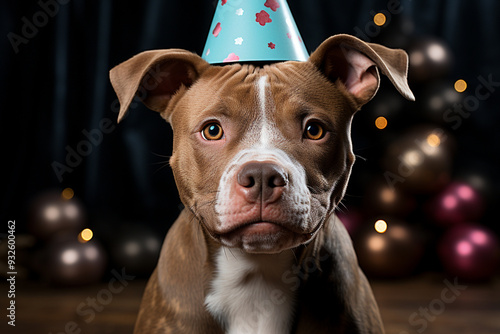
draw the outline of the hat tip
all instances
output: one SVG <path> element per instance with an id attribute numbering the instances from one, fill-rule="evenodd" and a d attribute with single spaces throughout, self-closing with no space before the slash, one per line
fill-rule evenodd
<path id="1" fill-rule="evenodd" d="M 235 0 L 220 0 L 217 5 L 212 24 L 210 29 L 202 56 L 208 63 L 215 64 L 268 62 L 278 62 L 291 60 L 300 61 L 306 61 L 309 56 L 289 8 L 286 0 L 247 1 Z"/>

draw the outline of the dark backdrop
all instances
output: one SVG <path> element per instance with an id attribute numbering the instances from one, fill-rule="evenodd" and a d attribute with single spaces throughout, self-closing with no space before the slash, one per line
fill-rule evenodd
<path id="1" fill-rule="evenodd" d="M 165 231 L 179 212 L 180 204 L 170 169 L 166 163 L 171 152 L 171 128 L 158 115 L 141 106 L 132 112 L 122 124 L 116 125 L 116 98 L 108 81 L 108 69 L 141 51 L 157 48 L 183 48 L 201 54 L 215 7 L 215 1 L 202 0 L 180 1 L 152 0 L 136 1 L 114 0 L 52 0 L 30 1 L 4 0 L 0 2 L 1 31 L 0 56 L 0 118 L 2 151 L 1 222 L 16 218 L 20 231 L 25 227 L 27 209 L 32 198 L 46 189 L 71 187 L 88 208 L 90 215 L 89 226 L 106 222 L 115 227 L 125 221 L 142 221 Z M 471 88 L 478 85 L 478 77 L 492 75 L 494 80 L 500 81 L 500 3 L 496 0 L 420 0 L 402 1 L 403 15 L 414 21 L 415 35 L 438 36 L 448 43 L 456 58 L 449 78 L 466 78 Z M 387 9 L 388 0 L 337 1 L 333 0 L 288 0 L 307 48 L 311 53 L 325 38 L 338 33 L 356 34 L 356 28 L 363 30 L 376 12 Z M 498 93 L 482 103 L 456 135 L 460 144 L 455 167 L 472 163 L 486 166 L 490 170 L 496 171 L 500 143 L 498 131 L 499 119 Z M 375 140 L 356 130 L 356 119 L 354 127 L 354 145 L 357 154 L 369 155 L 367 148 L 377 145 Z M 54 171 L 54 166 L 67 163 L 66 158 L 72 163 L 71 170 Z M 87 153 L 79 159 L 70 153 L 79 148 Z M 355 197 L 361 194 L 354 188 L 350 188 L 349 195 Z M 89 135 L 95 141 L 89 146 L 83 145 Z M 367 163 L 358 161 L 356 169 L 364 168 Z M 498 190 L 498 177 L 490 180 Z M 30 28 L 26 22 L 39 25 Z M 13 33 L 23 38 L 15 40 Z M 362 112 L 355 117 L 364 118 Z"/>

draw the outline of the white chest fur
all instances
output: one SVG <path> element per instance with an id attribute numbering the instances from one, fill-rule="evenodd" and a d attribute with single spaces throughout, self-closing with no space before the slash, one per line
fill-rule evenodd
<path id="1" fill-rule="evenodd" d="M 289 333 L 291 328 L 294 305 L 294 293 L 282 278 L 284 273 L 290 271 L 292 267 L 294 256 L 291 251 L 286 251 L 279 254 L 252 254 L 244 253 L 240 250 L 221 247 L 216 259 L 217 270 L 211 291 L 205 299 L 205 303 L 210 313 L 224 325 L 227 334 L 282 334 Z"/>

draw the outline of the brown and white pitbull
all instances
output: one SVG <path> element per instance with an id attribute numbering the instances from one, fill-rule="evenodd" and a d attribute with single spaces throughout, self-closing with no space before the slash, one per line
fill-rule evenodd
<path id="1" fill-rule="evenodd" d="M 195 54 L 182 50 L 174 49 L 143 52 L 111 70 L 110 76 L 121 105 L 119 120 L 123 118 L 136 95 L 171 124 L 174 134 L 171 164 L 184 209 L 166 236 L 158 265 L 147 284 L 134 333 L 267 334 L 306 333 L 384 333 L 383 325 L 369 284 L 359 267 L 349 236 L 333 212 L 344 194 L 354 158 L 350 136 L 351 121 L 355 112 L 375 95 L 379 86 L 379 70 L 389 78 L 403 96 L 414 99 L 407 83 L 408 56 L 403 50 L 392 50 L 376 44 L 368 44 L 350 35 L 336 35 L 324 41 L 306 62 L 283 62 L 262 66 L 248 64 L 210 65 Z"/>

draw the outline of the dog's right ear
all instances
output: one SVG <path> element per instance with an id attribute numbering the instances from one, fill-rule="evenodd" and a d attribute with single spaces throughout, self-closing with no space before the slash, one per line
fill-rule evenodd
<path id="1" fill-rule="evenodd" d="M 134 98 L 137 95 L 148 108 L 161 113 L 164 118 L 168 120 L 168 105 L 172 97 L 177 93 L 181 91 L 183 87 L 189 88 L 210 65 L 196 54 L 184 50 L 176 49 L 169 49 L 167 50 L 159 50 L 145 51 L 118 65 L 110 71 L 110 80 L 120 102 L 120 109 L 118 119 L 118 123 L 122 120 Z"/>
<path id="2" fill-rule="evenodd" d="M 309 60 L 332 82 L 340 81 L 351 95 L 360 107 L 372 99 L 378 90 L 380 81 L 379 70 L 389 78 L 399 92 L 406 98 L 410 100 L 415 100 L 414 95 L 408 85 L 407 77 L 408 67 L 408 56 L 404 50 L 390 49 L 378 44 L 367 43 L 351 35 L 340 34 L 331 37 L 324 41 L 311 55 Z"/>

